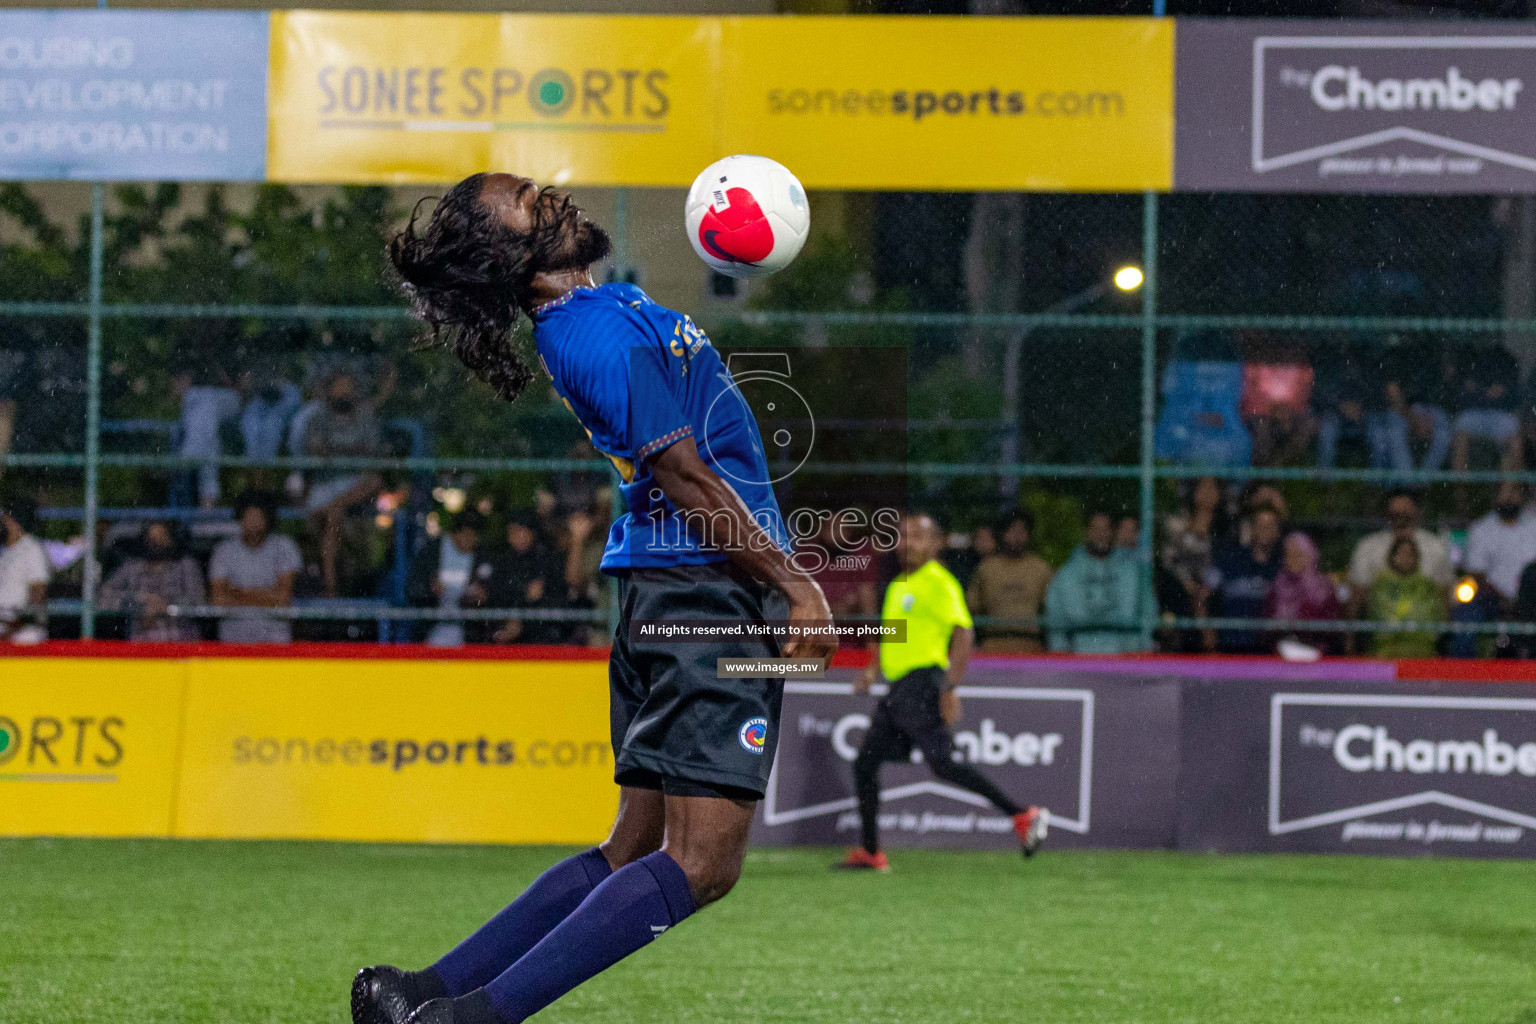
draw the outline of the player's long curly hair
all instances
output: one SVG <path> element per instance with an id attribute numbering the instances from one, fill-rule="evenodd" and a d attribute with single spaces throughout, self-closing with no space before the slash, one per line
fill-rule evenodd
<path id="1" fill-rule="evenodd" d="M 416 316 L 428 326 L 427 344 L 445 346 L 502 400 L 513 402 L 533 379 L 533 371 L 514 335 L 521 313 L 531 313 L 530 285 L 538 272 L 585 266 L 607 255 L 608 237 L 596 226 L 583 221 L 584 234 L 572 231 L 579 213 L 569 200 L 546 191 L 533 206 L 533 226 L 525 232 L 513 231 L 479 200 L 487 176 L 477 173 L 456 184 L 436 205 L 423 232 L 416 229 L 423 199 L 413 211 L 408 225 L 388 243 L 388 256 Z"/>

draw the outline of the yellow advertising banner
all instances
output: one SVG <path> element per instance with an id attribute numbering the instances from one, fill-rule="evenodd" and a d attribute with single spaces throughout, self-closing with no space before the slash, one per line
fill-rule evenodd
<path id="1" fill-rule="evenodd" d="M 186 673 L 185 662 L 104 659 L 0 658 L 0 835 L 163 836 L 170 834 Z"/>
<path id="2" fill-rule="evenodd" d="M 723 149 L 768 155 L 791 168 L 807 186 L 838 189 L 1132 191 L 1168 189 L 1172 180 L 1174 26 L 1170 20 L 1129 18 L 813 17 L 727 19 L 721 48 L 720 101 L 725 109 Z"/>
<path id="3" fill-rule="evenodd" d="M 714 158 L 712 119 L 718 106 L 710 93 L 719 33 L 719 21 L 668 17 L 349 13 L 302 11 L 271 14 L 268 179 L 273 180 L 343 182 L 443 182 L 488 169 L 511 169 L 547 184 L 666 185 L 687 182 Z"/>
<path id="4" fill-rule="evenodd" d="M 606 662 L 389 661 L 217 659 L 190 663 L 182 778 L 176 804 L 175 835 L 188 837 L 341 839 L 383 841 L 587 843 L 603 838 L 618 806 L 608 726 L 608 687 Z"/>
<path id="5" fill-rule="evenodd" d="M 622 16 L 338 13 L 305 11 L 272 13 L 268 178 L 287 181 L 445 182 L 482 170 L 511 170 L 547 184 L 684 186 L 711 161 L 734 152 L 758 152 L 781 160 L 811 188 L 1135 191 L 1172 186 L 1174 25 L 1166 19 L 807 17 L 698 18 Z"/>

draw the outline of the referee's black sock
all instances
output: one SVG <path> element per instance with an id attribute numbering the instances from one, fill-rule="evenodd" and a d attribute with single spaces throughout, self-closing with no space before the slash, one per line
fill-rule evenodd
<path id="1" fill-rule="evenodd" d="M 941 779 L 984 797 L 1003 813 L 1011 817 L 1021 812 L 1022 808 L 1015 803 L 981 772 L 971 765 L 945 758 L 940 758 L 928 761 L 935 774 Z"/>
<path id="2" fill-rule="evenodd" d="M 861 825 L 861 842 L 867 853 L 872 854 L 879 852 L 878 818 L 880 799 L 879 780 L 880 758 L 872 752 L 861 750 L 854 763 L 855 788 Z"/>

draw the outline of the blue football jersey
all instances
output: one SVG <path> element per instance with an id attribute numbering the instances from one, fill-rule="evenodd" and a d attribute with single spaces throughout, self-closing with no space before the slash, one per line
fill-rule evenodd
<path id="1" fill-rule="evenodd" d="M 660 306 L 633 284 L 618 283 L 575 289 L 535 311 L 534 335 L 539 358 L 555 389 L 589 435 L 594 446 L 611 460 L 623 481 L 620 487 L 626 511 L 612 526 L 600 567 L 607 571 L 717 562 L 727 559 L 722 547 L 738 541 L 723 534 L 724 524 L 682 516 L 656 485 L 648 461 L 682 438 L 693 438 L 703 461 L 737 493 L 757 522 L 782 549 L 789 550 L 788 536 L 770 482 L 769 470 L 755 417 L 708 337 L 685 315 Z"/>

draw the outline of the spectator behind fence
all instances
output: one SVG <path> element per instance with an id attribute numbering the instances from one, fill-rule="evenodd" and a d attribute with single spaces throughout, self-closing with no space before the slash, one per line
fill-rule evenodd
<path id="1" fill-rule="evenodd" d="M 220 493 L 219 468 L 216 461 L 223 453 L 220 433 L 224 423 L 234 420 L 240 413 L 240 395 L 235 389 L 224 384 L 199 384 L 195 370 L 185 368 L 172 377 L 173 392 L 181 402 L 179 456 L 207 460 L 195 469 L 180 472 L 172 486 L 172 505 L 198 505 L 208 509 L 217 503 Z"/>
<path id="2" fill-rule="evenodd" d="M 1223 531 L 1221 486 L 1214 477 L 1202 477 L 1185 487 L 1183 508 L 1166 519 L 1159 564 L 1171 585 L 1162 586 L 1159 597 L 1162 610 L 1180 617 L 1202 617 L 1207 614 L 1209 593 L 1207 581 L 1213 562 L 1214 545 Z"/>
<path id="3" fill-rule="evenodd" d="M 202 571 L 194 559 L 184 553 L 175 529 L 169 521 L 153 520 L 145 524 L 138 553 L 128 558 L 105 580 L 98 600 L 104 609 L 129 613 L 128 640 L 142 642 L 196 642 L 203 638 L 196 619 L 167 615 L 168 608 L 175 605 L 194 606 L 206 603 L 206 589 Z"/>
<path id="4" fill-rule="evenodd" d="M 291 420 L 302 404 L 302 394 L 297 386 L 274 375 L 265 375 L 255 383 L 253 392 L 240 415 L 239 425 L 244 444 L 244 453 L 249 459 L 272 460 L 280 456 Z"/>
<path id="5" fill-rule="evenodd" d="M 976 527 L 964 543 L 947 548 L 943 555 L 943 560 L 946 566 L 964 587 L 969 587 L 980 564 L 998 550 L 997 534 L 993 526 L 984 524 Z M 878 603 L 878 592 L 874 596 Z"/>
<path id="6" fill-rule="evenodd" d="M 1282 531 L 1281 515 L 1269 505 L 1261 505 L 1250 514 L 1246 540 L 1223 548 L 1216 554 L 1208 584 L 1214 595 L 1213 610 L 1216 618 L 1259 619 L 1264 617 L 1273 583 L 1281 568 L 1279 545 Z M 1216 647 L 1224 653 L 1252 654 L 1273 652 L 1273 641 L 1260 631 L 1244 629 L 1222 629 L 1216 637 Z"/>
<path id="7" fill-rule="evenodd" d="M 1387 564 L 1369 588 L 1366 609 L 1370 620 L 1390 623 L 1443 622 L 1447 613 L 1445 589 L 1420 571 L 1420 555 L 1418 545 L 1411 536 L 1398 536 L 1391 542 Z M 1390 658 L 1426 658 L 1435 656 L 1437 635 L 1434 631 L 1378 632 L 1373 648 L 1378 656 Z"/>
<path id="8" fill-rule="evenodd" d="M 533 516 L 514 515 L 507 524 L 506 535 L 507 547 L 489 559 L 489 571 L 486 583 L 486 604 L 493 608 L 524 608 L 540 610 L 552 607 L 553 583 L 560 577 L 560 568 L 551 551 L 538 544 Z M 522 643 L 535 644 L 559 642 L 561 630 L 558 623 L 511 617 L 498 627 L 491 639 L 498 644 Z"/>
<path id="9" fill-rule="evenodd" d="M 321 458 L 378 458 L 387 455 L 378 410 L 393 389 L 394 373 L 387 373 L 374 396 L 363 398 L 357 377 L 346 371 L 335 372 L 327 379 L 324 390 L 325 404 L 307 418 L 301 447 L 306 456 Z M 382 487 L 382 477 L 375 471 L 328 470 L 315 475 L 304 506 L 320 535 L 321 579 L 324 597 L 333 598 L 338 595 L 338 562 L 344 518 L 350 509 L 375 497 Z"/>
<path id="10" fill-rule="evenodd" d="M 1140 525 L 1139 520 L 1136 516 L 1126 515 L 1119 518 L 1116 523 L 1114 545 L 1115 549 L 1134 556 L 1140 547 Z"/>
<path id="11" fill-rule="evenodd" d="M 481 534 L 485 524 L 484 516 L 471 507 L 456 516 L 448 533 L 430 542 L 420 550 L 410 564 L 405 593 L 410 604 L 421 609 L 433 607 L 446 612 L 485 606 L 488 595 L 487 583 L 491 577 L 491 567 L 479 554 Z M 445 647 L 461 646 L 469 639 L 482 640 L 485 633 L 484 624 L 445 620 L 435 622 L 427 632 L 426 643 L 432 646 Z"/>
<path id="12" fill-rule="evenodd" d="M 23 375 L 27 360 L 24 352 L 8 347 L 0 347 L 0 459 L 11 454 L 18 411 L 17 399 L 25 394 Z M 0 478 L 4 477 L 5 467 L 0 464 Z"/>
<path id="13" fill-rule="evenodd" d="M 1475 348 L 1463 370 L 1456 414 L 1452 423 L 1452 469 L 1466 471 L 1470 463 L 1470 442 L 1474 439 L 1484 440 L 1499 446 L 1502 465 L 1519 458 L 1518 447 L 1519 366 L 1513 356 L 1501 343 Z"/>
<path id="14" fill-rule="evenodd" d="M 1498 596 L 1500 604 L 1505 611 L 1511 610 L 1517 598 L 1522 571 L 1536 559 L 1536 516 L 1526 506 L 1527 495 L 1524 485 L 1513 481 L 1503 481 L 1495 493 L 1492 510 L 1472 524 L 1468 531 L 1466 554 L 1463 565 L 1466 572 L 1476 577 L 1481 585 L 1491 586 Z"/>
<path id="15" fill-rule="evenodd" d="M 1364 446 L 1368 467 L 1375 469 L 1407 470 L 1411 468 L 1406 419 L 1392 407 L 1379 356 L 1372 347 L 1357 343 L 1346 346 L 1320 368 L 1314 399 L 1319 413 L 1317 467 L 1329 469 L 1337 467 L 1339 446 L 1342 441 L 1354 441 Z"/>
<path id="16" fill-rule="evenodd" d="M 1107 512 L 1100 511 L 1089 514 L 1085 543 L 1076 549 L 1051 582 L 1047 590 L 1046 607 L 1051 650 L 1088 654 L 1116 654 L 1146 649 L 1140 634 L 1140 571 L 1135 560 L 1114 549 L 1115 519 Z"/>
<path id="17" fill-rule="evenodd" d="M 14 498 L 0 503 L 0 538 L 5 544 L 0 550 L 0 642 L 20 643 L 38 643 L 46 638 L 44 606 L 52 570 L 46 551 L 33 532 L 36 527 L 36 508 L 29 500 Z"/>
<path id="18" fill-rule="evenodd" d="M 606 530 L 596 529 L 600 522 L 593 515 L 578 511 L 567 516 L 565 534 L 560 543 L 560 549 L 564 557 L 565 607 L 572 610 L 594 611 L 607 609 L 609 592 L 605 577 L 600 574 L 599 567 L 607 536 Z M 601 630 L 594 631 L 589 622 L 568 623 L 564 633 L 572 643 L 585 644 L 596 638 L 600 641 L 604 635 Z"/>
<path id="19" fill-rule="evenodd" d="M 975 615 L 1011 621 L 1007 624 L 993 624 L 982 627 L 980 651 L 984 653 L 1035 653 L 1044 649 L 1037 623 L 1053 574 L 1049 564 L 1031 549 L 1035 518 L 1027 511 L 1018 511 L 996 529 L 1001 542 L 997 552 L 983 559 L 976 569 L 967 592 L 968 605 Z"/>
<path id="20" fill-rule="evenodd" d="M 1455 369 L 1444 365 L 1444 353 L 1438 343 L 1421 341 L 1396 344 L 1387 349 L 1382 358 L 1382 379 L 1389 410 L 1389 425 L 1391 429 L 1392 465 L 1413 469 L 1412 454 L 1414 441 L 1423 443 L 1425 450 L 1418 468 L 1425 471 L 1439 471 L 1444 465 L 1451 447 L 1451 429 L 1448 408 L 1454 403 Z"/>
<path id="21" fill-rule="evenodd" d="M 1258 351 L 1244 367 L 1242 412 L 1253 438 L 1252 459 L 1253 466 L 1288 466 L 1300 464 L 1312 449 L 1318 432 L 1318 421 L 1312 410 L 1314 372 L 1300 347 L 1269 339 L 1258 339 L 1251 347 Z"/>
<path id="22" fill-rule="evenodd" d="M 1387 528 L 1369 534 L 1358 542 L 1353 552 L 1348 569 L 1348 580 L 1351 590 L 1350 615 L 1358 619 L 1365 606 L 1370 589 L 1387 565 L 1391 547 L 1395 541 L 1405 538 L 1414 540 L 1418 554 L 1421 572 L 1442 588 L 1447 588 L 1453 583 L 1453 569 L 1445 543 L 1437 536 L 1420 526 L 1420 502 L 1415 492 L 1400 488 L 1389 495 L 1387 503 Z"/>
<path id="23" fill-rule="evenodd" d="M 1303 532 L 1291 532 L 1284 538 L 1281 567 L 1271 586 L 1264 613 L 1266 618 L 1305 621 L 1337 621 L 1343 614 L 1334 580 L 1319 570 L 1321 555 L 1316 543 Z M 1336 653 L 1341 647 L 1338 634 L 1325 632 L 1292 632 L 1288 634 L 1291 638 L 1326 653 Z"/>
<path id="24" fill-rule="evenodd" d="M 294 581 L 303 563 L 298 547 L 291 538 L 273 532 L 277 519 L 277 498 L 271 494 L 251 493 L 239 497 L 235 506 L 241 536 L 223 541 L 214 550 L 209 569 L 211 603 L 224 607 L 287 608 L 292 604 Z M 292 627 L 290 621 L 264 617 L 221 617 L 218 632 L 220 641 L 232 643 L 279 644 L 292 642 Z"/>

